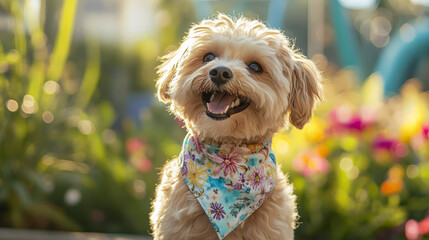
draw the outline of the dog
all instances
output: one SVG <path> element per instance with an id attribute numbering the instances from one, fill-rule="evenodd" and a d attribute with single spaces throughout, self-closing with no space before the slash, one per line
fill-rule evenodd
<path id="1" fill-rule="evenodd" d="M 161 64 L 158 69 L 157 96 L 163 103 L 168 103 L 171 113 L 184 122 L 188 131 L 180 156 L 166 163 L 162 170 L 150 216 L 151 228 L 155 240 L 190 239 L 206 240 L 223 239 L 227 240 L 278 239 L 293 239 L 298 217 L 296 202 L 292 184 L 276 164 L 270 141 L 274 133 L 291 124 L 301 130 L 312 116 L 313 107 L 322 97 L 321 75 L 314 63 L 296 51 L 290 40 L 279 30 L 269 28 L 257 20 L 250 20 L 244 17 L 233 18 L 220 14 L 213 19 L 202 21 L 191 28 L 178 49 L 161 58 Z"/>

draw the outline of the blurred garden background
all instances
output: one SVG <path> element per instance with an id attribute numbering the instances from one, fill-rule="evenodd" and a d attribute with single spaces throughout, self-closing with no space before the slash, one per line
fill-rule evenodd
<path id="1" fill-rule="evenodd" d="M 311 123 L 301 131 L 291 128 L 275 135 L 273 146 L 284 171 L 288 173 L 295 186 L 301 223 L 296 232 L 296 239 L 429 239 L 429 0 L 320 0 L 298 1 L 274 0 L 84 0 L 0 0 L 0 227 L 4 228 L 119 233 L 150 235 L 148 216 L 160 168 L 166 160 L 178 155 L 185 133 L 182 123 L 167 113 L 164 106 L 154 98 L 157 58 L 176 48 L 192 23 L 214 15 L 218 11 L 233 15 L 261 19 L 270 26 L 282 29 L 309 58 L 313 59 L 325 75 L 325 100 L 319 104 Z"/>

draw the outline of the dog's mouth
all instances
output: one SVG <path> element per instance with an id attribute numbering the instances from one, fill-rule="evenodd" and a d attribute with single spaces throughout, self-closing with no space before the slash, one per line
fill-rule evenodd
<path id="1" fill-rule="evenodd" d="M 206 108 L 206 115 L 215 120 L 223 120 L 228 118 L 232 115 L 244 111 L 250 104 L 250 100 L 247 98 L 242 96 L 232 95 L 226 92 L 215 91 L 211 92 L 202 92 L 202 99 L 203 103 Z"/>

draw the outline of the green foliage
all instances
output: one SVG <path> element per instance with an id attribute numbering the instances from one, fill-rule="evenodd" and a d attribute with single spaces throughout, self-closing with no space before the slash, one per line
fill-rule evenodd
<path id="1" fill-rule="evenodd" d="M 28 2 L 16 1 L 2 2 L 1 7 L 14 18 L 13 42 L 4 37 L 0 46 L 0 117 L 0 210 L 0 226 L 57 229 L 76 231 L 134 232 L 147 233 L 148 220 L 143 221 L 143 229 L 141 219 L 147 219 L 149 200 L 143 187 L 144 182 L 136 182 L 141 176 L 136 168 L 128 161 L 120 135 L 110 129 L 116 119 L 113 109 L 109 103 L 102 99 L 94 99 L 100 74 L 100 48 L 96 39 L 87 39 L 86 64 L 81 81 L 77 81 L 77 89 L 73 91 L 74 85 L 70 75 L 71 63 L 68 59 L 77 0 L 64 0 L 57 35 L 51 53 L 42 26 L 24 28 L 23 5 Z"/>

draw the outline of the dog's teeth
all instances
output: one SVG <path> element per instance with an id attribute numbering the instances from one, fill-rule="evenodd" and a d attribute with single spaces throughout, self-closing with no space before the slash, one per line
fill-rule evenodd
<path id="1" fill-rule="evenodd" d="M 235 106 L 239 106 L 240 102 L 240 100 L 238 97 L 235 101 Z"/>
<path id="2" fill-rule="evenodd" d="M 228 110 L 230 106 L 228 105 L 225 109 L 223 113 L 226 113 Z"/>
<path id="3" fill-rule="evenodd" d="M 215 94 L 213 93 L 210 98 L 210 103 L 213 99 Z"/>
<path id="4" fill-rule="evenodd" d="M 235 102 L 232 102 L 230 106 L 230 108 L 234 108 L 235 106 Z"/>

